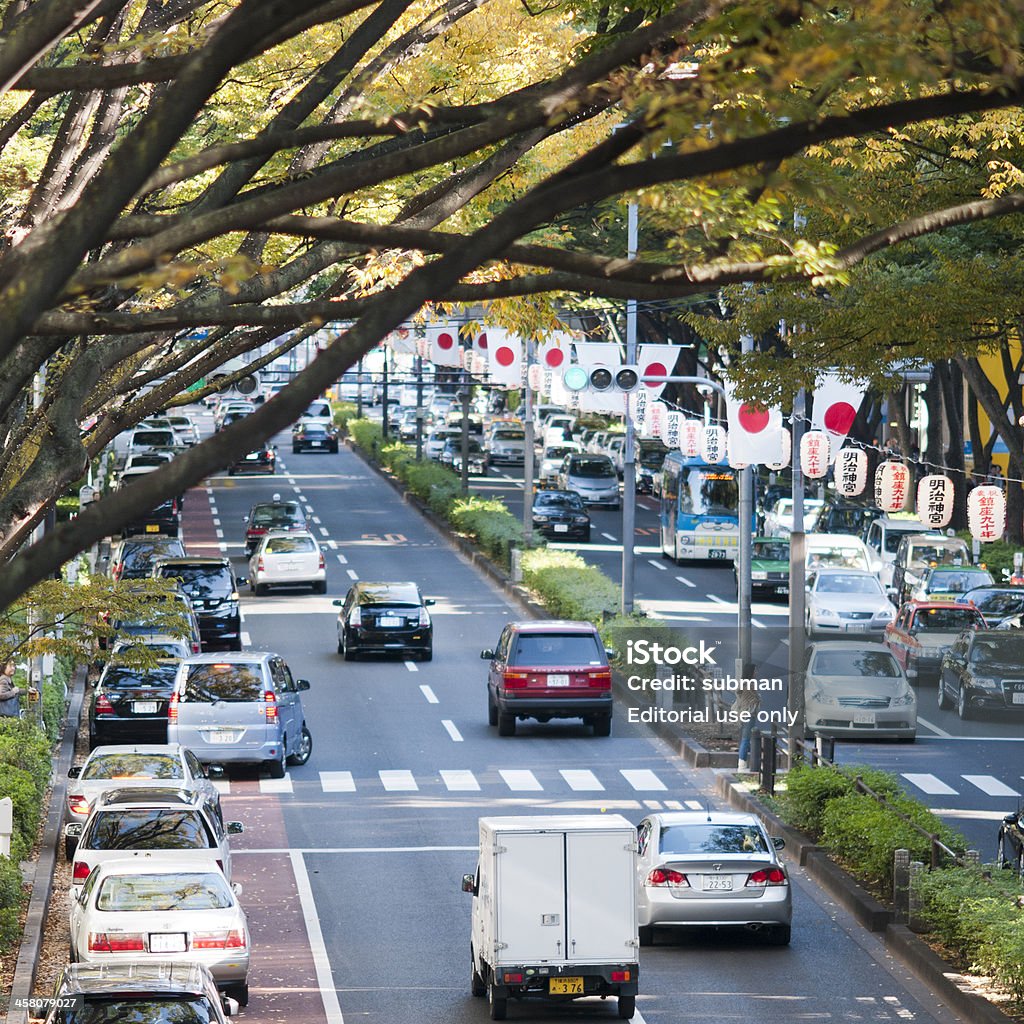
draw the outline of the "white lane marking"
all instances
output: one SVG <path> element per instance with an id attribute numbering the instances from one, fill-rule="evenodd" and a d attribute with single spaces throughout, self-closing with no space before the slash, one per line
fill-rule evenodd
<path id="1" fill-rule="evenodd" d="M 294 477 L 288 475 L 286 478 L 288 484 L 292 486 L 298 490 L 297 483 Z"/>
<path id="2" fill-rule="evenodd" d="M 432 704 L 438 704 L 440 701 L 430 686 L 424 684 L 419 687 L 427 701 Z"/>
<path id="3" fill-rule="evenodd" d="M 991 775 L 961 775 L 962 778 L 989 796 L 996 797 L 1017 797 L 1021 794 Z"/>
<path id="4" fill-rule="evenodd" d="M 329 534 L 329 530 L 323 526 L 319 526 L 319 530 L 322 536 L 327 537 Z"/>
<path id="5" fill-rule="evenodd" d="M 675 579 L 686 586 L 692 588 L 696 588 L 696 584 L 687 578 L 683 576 L 677 575 Z"/>
<path id="6" fill-rule="evenodd" d="M 224 534 L 223 530 L 219 528 L 215 530 L 215 536 L 220 540 L 224 539 Z"/>
<path id="7" fill-rule="evenodd" d="M 703 805 L 700 801 L 694 800 L 686 800 L 685 803 L 687 809 L 694 810 L 703 810 L 705 805 Z"/>
<path id="8" fill-rule="evenodd" d="M 665 808 L 671 810 L 683 810 L 683 805 L 680 801 L 672 800 L 665 800 L 664 803 Z"/>
<path id="9" fill-rule="evenodd" d="M 357 573 L 351 569 L 347 569 L 347 575 L 353 580 L 358 580 L 359 578 Z"/>
<path id="10" fill-rule="evenodd" d="M 700 622 L 708 622 L 711 620 L 704 616 L 675 615 L 662 613 L 659 614 L 659 618 L 671 621 Z"/>
<path id="11" fill-rule="evenodd" d="M 332 550 L 336 550 L 338 542 L 332 539 L 326 542 L 326 545 Z"/>
<path id="12" fill-rule="evenodd" d="M 601 791 L 605 788 L 592 771 L 583 769 L 564 769 L 559 772 L 572 790 L 577 791 Z"/>
<path id="13" fill-rule="evenodd" d="M 305 511 L 308 515 L 313 516 L 314 510 L 312 506 L 308 504 L 304 505 Z"/>
<path id="14" fill-rule="evenodd" d="M 655 559 L 647 559 L 648 563 L 655 567 L 657 569 L 663 571 L 667 571 L 667 567 L 659 561 Z"/>
<path id="15" fill-rule="evenodd" d="M 510 790 L 524 792 L 535 792 L 542 791 L 543 787 L 534 775 L 532 771 L 523 769 L 500 769 L 499 774 Z"/>
<path id="16" fill-rule="evenodd" d="M 293 784 L 289 773 L 286 773 L 283 779 L 261 779 L 259 783 L 260 792 L 267 794 L 293 793 Z"/>
<path id="17" fill-rule="evenodd" d="M 635 790 L 666 791 L 667 787 L 651 769 L 623 769 L 619 771 Z"/>
<path id="18" fill-rule="evenodd" d="M 349 563 L 345 555 L 341 554 L 337 554 L 337 558 L 340 564 L 344 565 Z"/>
<path id="19" fill-rule="evenodd" d="M 715 595 L 709 594 L 706 596 L 708 600 L 714 603 L 725 606 L 729 606 L 731 603 Z"/>
<path id="20" fill-rule="evenodd" d="M 411 771 L 405 770 L 380 770 L 378 774 L 385 791 L 418 791 L 418 786 Z"/>
<path id="21" fill-rule="evenodd" d="M 601 535 L 606 539 L 612 542 L 618 542 L 618 538 L 606 532 L 602 532 Z"/>
<path id="22" fill-rule="evenodd" d="M 768 627 L 757 619 L 751 618 L 751 622 L 754 627 L 762 629 L 766 629 Z"/>
<path id="23" fill-rule="evenodd" d="M 240 635 L 241 642 L 244 647 L 250 647 L 252 642 L 250 635 L 247 631 L 242 631 Z"/>
<path id="24" fill-rule="evenodd" d="M 215 514 L 213 518 L 213 523 L 215 527 L 217 527 L 221 526 L 221 522 L 219 518 Z"/>
<path id="25" fill-rule="evenodd" d="M 440 770 L 440 774 L 448 790 L 465 792 L 480 791 L 480 786 L 471 770 Z"/>
<path id="26" fill-rule="evenodd" d="M 348 771 L 320 771 L 319 775 L 323 792 L 356 792 L 356 787 L 352 773 Z"/>
<path id="27" fill-rule="evenodd" d="M 312 518 L 312 522 L 320 526 L 321 522 L 319 517 L 313 514 Z M 308 511 L 312 512 L 312 508 L 310 506 Z"/>
<path id="28" fill-rule="evenodd" d="M 413 672 L 418 672 L 418 666 L 414 662 L 406 660 L 404 664 L 408 671 Z"/>
<path id="29" fill-rule="evenodd" d="M 212 783 L 217 790 L 222 795 L 230 795 L 230 780 L 212 780 Z"/>
<path id="30" fill-rule="evenodd" d="M 442 720 L 442 724 L 449 735 L 454 742 L 463 742 L 463 737 L 455 725 L 451 720 Z"/>
<path id="31" fill-rule="evenodd" d="M 931 722 L 931 721 L 924 718 L 919 715 L 917 721 L 919 728 L 923 726 L 932 731 L 938 737 L 945 739 L 974 739 L 974 737 L 954 737 Z"/>
<path id="32" fill-rule="evenodd" d="M 221 542 L 217 545 L 219 549 L 222 554 L 226 554 L 228 546 L 226 542 Z"/>
<path id="33" fill-rule="evenodd" d="M 903 773 L 902 777 L 925 793 L 932 795 L 942 794 L 947 795 L 956 795 L 957 791 L 953 789 L 930 773 Z"/>
<path id="34" fill-rule="evenodd" d="M 304 918 L 310 947 L 314 961 L 314 966 L 327 1024 L 344 1024 L 344 1018 L 339 1004 L 335 985 L 319 919 L 317 914 L 309 878 L 302 853 L 293 849 L 289 854 Z"/>
<path id="35" fill-rule="evenodd" d="M 660 801 L 648 799 L 643 801 L 645 807 L 650 810 L 657 811 L 662 809 L 662 805 Z"/>

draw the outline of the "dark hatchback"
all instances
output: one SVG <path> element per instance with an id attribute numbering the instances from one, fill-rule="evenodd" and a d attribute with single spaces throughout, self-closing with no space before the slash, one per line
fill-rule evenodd
<path id="1" fill-rule="evenodd" d="M 540 491 L 535 495 L 532 508 L 532 518 L 533 528 L 548 538 L 556 539 L 567 539 L 589 542 L 591 537 L 591 520 L 582 499 L 575 492 L 554 490 Z"/>
<path id="2" fill-rule="evenodd" d="M 178 661 L 157 664 L 154 668 L 139 668 L 113 663 L 106 666 L 89 699 L 88 718 L 89 750 L 100 745 L 126 743 L 167 743 L 167 709 L 178 667 Z"/>
<path id="3" fill-rule="evenodd" d="M 186 553 L 184 543 L 178 538 L 155 536 L 129 536 L 114 545 L 111 555 L 110 574 L 114 580 L 147 578 L 151 575 L 153 563 L 161 558 L 183 557 Z"/>
<path id="4" fill-rule="evenodd" d="M 171 559 L 161 559 L 155 563 L 152 572 L 153 578 L 176 579 L 182 592 L 187 596 L 198 619 L 203 650 L 225 649 L 242 650 L 240 605 L 235 576 L 229 559 L 216 557 L 184 557 Z"/>
<path id="5" fill-rule="evenodd" d="M 165 534 L 174 537 L 178 537 L 181 518 L 181 497 L 177 496 L 162 501 L 124 526 L 121 532 L 123 537 L 136 534 L 155 535 Z M 118 486 L 119 491 L 129 486 L 134 482 L 148 475 L 151 469 L 140 469 L 138 473 L 128 472 L 123 474 Z"/>
<path id="6" fill-rule="evenodd" d="M 988 626 L 995 627 L 1006 621 L 1024 613 L 1024 586 L 981 586 L 956 595 L 956 604 L 971 604 L 981 613 Z"/>
<path id="7" fill-rule="evenodd" d="M 292 450 L 294 454 L 305 452 L 324 452 L 337 453 L 339 449 L 339 431 L 333 424 L 327 424 L 319 422 L 306 422 L 302 421 L 293 429 L 292 438 Z"/>
<path id="8" fill-rule="evenodd" d="M 257 473 L 272 475 L 276 473 L 276 450 L 274 446 L 269 444 L 264 444 L 244 455 L 228 467 L 228 475 L 233 476 L 238 474 Z"/>
<path id="9" fill-rule="evenodd" d="M 938 688 L 938 705 L 942 710 L 955 705 L 960 719 L 973 718 L 979 711 L 1024 712 L 1024 632 L 1016 630 L 999 630 L 985 629 L 961 634 L 942 658 Z"/>
<path id="10" fill-rule="evenodd" d="M 308 528 L 306 518 L 300 503 L 293 501 L 282 501 L 276 495 L 273 501 L 259 503 L 253 506 L 246 518 L 245 550 L 247 558 L 252 555 L 264 535 L 271 531 L 304 531 Z"/>
<path id="11" fill-rule="evenodd" d="M 337 649 L 348 661 L 363 653 L 411 653 L 428 662 L 432 658 L 433 630 L 427 607 L 434 604 L 433 599 L 423 597 L 417 585 L 410 582 L 371 582 L 361 581 L 351 587 L 344 601 L 336 600 L 332 604 L 341 608 L 337 621 Z"/>

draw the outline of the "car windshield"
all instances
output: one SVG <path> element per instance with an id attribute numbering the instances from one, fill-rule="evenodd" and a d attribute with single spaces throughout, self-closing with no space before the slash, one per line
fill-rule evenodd
<path id="1" fill-rule="evenodd" d="M 815 589 L 815 593 L 837 593 L 879 596 L 883 593 L 880 585 L 874 577 L 849 574 L 838 575 L 828 574 L 821 574 L 818 579 Z"/>
<path id="2" fill-rule="evenodd" d="M 109 666 L 101 681 L 102 688 L 107 690 L 148 688 L 161 689 L 168 689 L 173 685 L 177 670 L 177 665 L 159 665 L 153 668 L 132 668 L 125 666 Z"/>
<path id="3" fill-rule="evenodd" d="M 264 550 L 264 554 L 271 555 L 282 555 L 312 553 L 317 550 L 316 543 L 312 537 L 294 536 L 287 537 L 275 537 L 267 541 Z"/>
<path id="4" fill-rule="evenodd" d="M 752 548 L 752 559 L 789 562 L 789 545 L 783 542 L 771 540 L 773 541 L 755 541 Z"/>
<path id="5" fill-rule="evenodd" d="M 210 1009 L 205 998 L 200 996 L 172 994 L 164 996 L 146 993 L 136 998 L 125 995 L 86 996 L 84 1003 L 77 1002 L 73 1008 L 59 1009 L 54 1019 L 54 1024 L 124 1024 L 135 1021 L 144 1021 L 148 1024 L 214 1024 L 218 1019 Z"/>
<path id="6" fill-rule="evenodd" d="M 1024 591 L 1013 592 L 999 591 L 981 591 L 976 594 L 971 592 L 965 595 L 965 600 L 970 600 L 985 617 L 1002 617 L 1016 614 L 1024 610 Z"/>
<path id="7" fill-rule="evenodd" d="M 535 506 L 546 508 L 563 508 L 583 511 L 585 507 L 579 495 L 567 492 L 553 492 L 555 493 L 539 494 L 535 501 Z"/>
<path id="8" fill-rule="evenodd" d="M 183 779 L 183 771 L 180 760 L 173 756 L 155 753 L 112 753 L 92 756 L 79 777 L 84 780 L 91 779 Z"/>
<path id="9" fill-rule="evenodd" d="M 1018 668 L 1024 661 L 1024 636 L 1009 634 L 1004 636 L 994 637 L 977 637 L 972 648 L 970 659 L 972 663 L 979 665 L 1004 665 Z"/>
<path id="10" fill-rule="evenodd" d="M 223 566 L 190 566 L 175 565 L 161 567 L 162 578 L 175 578 L 181 581 L 181 588 L 191 599 L 225 598 L 234 592 L 234 581 L 231 569 Z"/>
<path id="11" fill-rule="evenodd" d="M 661 829 L 660 852 L 665 856 L 698 854 L 755 853 L 765 853 L 769 850 L 761 830 L 752 824 L 717 824 L 709 822 L 683 825 L 672 825 Z"/>
<path id="12" fill-rule="evenodd" d="M 174 446 L 176 439 L 172 429 L 155 429 L 153 430 L 136 430 L 132 436 L 131 443 L 133 447 L 158 446 Z"/>
<path id="13" fill-rule="evenodd" d="M 927 591 L 934 593 L 962 593 L 968 590 L 991 581 L 989 574 L 984 571 L 966 572 L 954 572 L 944 571 L 932 574 L 927 584 Z"/>
<path id="14" fill-rule="evenodd" d="M 924 609 L 916 613 L 913 625 L 913 632 L 954 632 L 972 628 L 978 625 L 978 614 L 973 609 L 952 606 L 952 607 Z"/>
<path id="15" fill-rule="evenodd" d="M 605 663 L 604 654 L 594 634 L 560 634 L 550 633 L 532 634 L 524 633 L 517 637 L 511 659 L 511 664 L 532 666 L 601 665 Z"/>
<path id="16" fill-rule="evenodd" d="M 888 678 L 898 678 L 900 674 L 899 667 L 892 655 L 884 651 L 865 651 L 845 649 L 843 650 L 824 650 L 816 653 L 812 670 L 816 676 L 842 676 Z"/>
<path id="17" fill-rule="evenodd" d="M 421 603 L 419 592 L 414 584 L 399 584 L 376 587 L 362 587 L 359 592 L 359 605 L 364 607 L 378 605 L 419 607 Z"/>
<path id="18" fill-rule="evenodd" d="M 616 471 L 610 461 L 605 458 L 595 458 L 591 459 L 572 459 L 568 471 L 570 475 L 585 478 L 608 478 L 617 477 Z"/>
<path id="19" fill-rule="evenodd" d="M 938 544 L 926 545 L 912 545 L 910 552 L 909 561 L 918 563 L 961 564 L 970 560 L 966 545 L 955 545 L 951 546 Z"/>
<path id="20" fill-rule="evenodd" d="M 843 548 L 837 547 L 807 552 L 807 566 L 812 569 L 822 567 L 856 568 L 867 569 L 866 560 L 862 551 L 858 548 L 847 547 Z"/>
<path id="21" fill-rule="evenodd" d="M 544 460 L 552 460 L 564 458 L 565 455 L 577 450 L 574 446 L 556 446 L 547 448 L 544 454 Z"/>
<path id="22" fill-rule="evenodd" d="M 492 439 L 506 441 L 521 441 L 525 440 L 525 434 L 522 430 L 504 429 L 494 431 Z"/>
<path id="23" fill-rule="evenodd" d="M 187 873 L 172 872 L 148 875 L 134 874 L 109 876 L 101 882 L 96 898 L 96 909 L 101 911 L 124 912 L 210 910 L 225 909 L 233 905 L 232 895 L 223 874 L 219 872 Z"/>
<path id="24" fill-rule="evenodd" d="M 300 525 L 304 524 L 304 517 L 298 506 L 290 505 L 282 506 L 262 506 L 257 508 L 250 517 L 253 525 L 270 528 L 282 526 Z"/>
<path id="25" fill-rule="evenodd" d="M 191 665 L 187 668 L 187 678 L 183 699 L 202 702 L 247 702 L 258 701 L 263 698 L 264 686 L 263 674 L 259 665 L 249 664 L 216 663 Z"/>
<path id="26" fill-rule="evenodd" d="M 185 553 L 180 541 L 170 540 L 165 543 L 125 546 L 122 550 L 120 560 L 125 571 L 132 570 L 142 571 L 151 569 L 153 564 L 158 558 L 171 557 L 176 557 Z"/>
<path id="27" fill-rule="evenodd" d="M 884 540 L 883 547 L 886 552 L 895 555 L 899 547 L 901 541 L 908 531 L 895 530 L 890 527 L 884 531 Z"/>
<path id="28" fill-rule="evenodd" d="M 82 838 L 83 850 L 168 849 L 208 849 L 214 846 L 211 835 L 198 811 L 186 809 L 160 808 L 132 808 L 95 812 L 91 826 L 87 826 Z"/>

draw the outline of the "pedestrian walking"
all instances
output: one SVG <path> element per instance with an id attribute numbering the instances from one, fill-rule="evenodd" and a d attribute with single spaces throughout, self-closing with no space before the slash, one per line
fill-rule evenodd
<path id="1" fill-rule="evenodd" d="M 741 729 L 739 743 L 737 771 L 744 772 L 749 771 L 749 754 L 751 743 L 751 737 L 756 718 L 761 705 L 760 693 L 753 687 L 753 680 L 740 679 L 733 707 L 735 712 L 741 721 Z"/>
<path id="2" fill-rule="evenodd" d="M 28 693 L 27 689 L 17 687 L 13 679 L 16 669 L 14 661 L 10 660 L 5 663 L 0 676 L 0 717 L 21 717 L 20 697 Z"/>

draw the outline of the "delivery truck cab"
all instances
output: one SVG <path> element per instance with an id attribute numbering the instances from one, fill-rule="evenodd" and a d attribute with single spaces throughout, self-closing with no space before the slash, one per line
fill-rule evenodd
<path id="1" fill-rule="evenodd" d="M 638 940 L 635 883 L 637 829 L 620 815 L 597 815 L 488 817 L 479 819 L 479 857 L 476 873 L 464 875 L 462 889 L 473 894 L 471 937 L 471 990 L 474 996 L 488 997 L 491 1020 L 505 1020 L 509 999 L 560 1002 L 585 997 L 616 998 L 619 1019 L 633 1018 L 638 984 Z"/>

